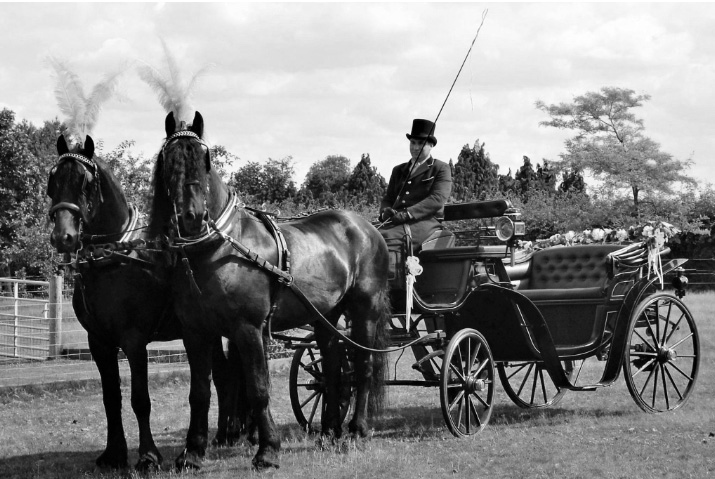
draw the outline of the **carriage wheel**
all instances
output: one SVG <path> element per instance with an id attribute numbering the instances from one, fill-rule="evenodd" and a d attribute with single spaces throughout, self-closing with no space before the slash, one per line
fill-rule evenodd
<path id="1" fill-rule="evenodd" d="M 677 409 L 685 403 L 691 394 L 698 375 L 700 350 L 699 337 L 693 317 L 687 307 L 676 297 L 668 293 L 660 293 L 649 297 L 639 305 L 630 319 L 628 339 L 628 347 L 625 352 L 623 369 L 629 391 L 638 406 L 645 411 L 650 413 L 667 411 Z"/>
<path id="2" fill-rule="evenodd" d="M 566 393 L 567 389 L 560 389 L 555 386 L 542 362 L 530 361 L 499 363 L 497 368 L 502 385 L 509 398 L 518 406 L 522 408 L 542 408 L 552 406 L 558 403 Z M 573 379 L 575 369 L 574 361 L 569 360 L 560 362 L 568 378 Z"/>
<path id="3" fill-rule="evenodd" d="M 491 351 L 484 337 L 474 329 L 462 329 L 452 338 L 446 349 L 443 360 L 440 381 L 440 396 L 442 412 L 446 423 L 453 435 L 460 437 L 473 435 L 481 431 L 489 421 L 493 407 L 493 401 L 495 385 L 494 363 Z"/>
<path id="4" fill-rule="evenodd" d="M 325 380 L 323 372 L 322 357 L 318 349 L 311 347 L 298 347 L 294 353 L 289 374 L 289 392 L 291 404 L 295 417 L 301 428 L 310 433 L 319 432 L 324 405 Z M 353 370 L 346 351 L 342 355 L 342 379 L 340 412 L 341 422 L 344 420 L 353 404 L 356 390 L 353 384 Z M 310 341 L 313 336 L 309 336 L 305 341 Z"/>

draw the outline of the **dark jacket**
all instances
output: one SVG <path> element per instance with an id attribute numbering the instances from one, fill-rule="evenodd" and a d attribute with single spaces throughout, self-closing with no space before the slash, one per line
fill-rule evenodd
<path id="1" fill-rule="evenodd" d="M 413 218 L 404 225 L 392 225 L 388 223 L 379 229 L 388 244 L 395 239 L 400 239 L 409 231 L 412 237 L 413 245 L 418 247 L 435 232 L 443 229 L 440 222 L 444 216 L 444 205 L 451 193 L 452 185 L 451 170 L 448 164 L 430 157 L 408 177 L 410 162 L 400 164 L 393 169 L 386 193 L 381 203 L 380 212 L 389 206 L 397 211 L 407 210 Z"/>
<path id="2" fill-rule="evenodd" d="M 430 157 L 407 178 L 410 162 L 400 164 L 393 169 L 385 195 L 381 203 L 380 211 L 387 207 L 391 207 L 397 211 L 406 209 L 416 221 L 431 218 L 442 219 L 444 215 L 444 205 L 451 194 L 452 184 L 451 170 L 448 164 Z"/>

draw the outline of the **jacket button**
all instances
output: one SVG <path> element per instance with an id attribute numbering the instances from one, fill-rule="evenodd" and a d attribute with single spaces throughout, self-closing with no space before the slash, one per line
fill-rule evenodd
<path id="1" fill-rule="evenodd" d="M 401 202 L 402 203 L 404 204 L 405 202 L 404 198 Z"/>
<path id="2" fill-rule="evenodd" d="M 409 195 L 410 193 L 408 190 L 405 194 L 405 195 Z"/>
<path id="3" fill-rule="evenodd" d="M 408 185 L 411 184 L 411 180 L 407 182 Z"/>

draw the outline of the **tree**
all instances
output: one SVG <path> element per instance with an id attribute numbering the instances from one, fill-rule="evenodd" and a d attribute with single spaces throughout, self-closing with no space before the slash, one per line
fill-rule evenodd
<path id="1" fill-rule="evenodd" d="M 104 154 L 100 152 L 98 156 L 106 162 L 109 168 L 119 181 L 129 203 L 135 205 L 141 212 L 148 213 L 150 208 L 151 183 L 153 166 L 155 162 L 142 156 L 133 156 L 129 150 L 134 145 L 134 141 L 127 140 L 120 143 L 115 149 L 108 153 Z"/>
<path id="2" fill-rule="evenodd" d="M 649 95 L 636 95 L 633 90 L 605 86 L 598 92 L 589 92 L 575 98 L 573 102 L 548 105 L 541 101 L 536 101 L 536 107 L 551 116 L 549 121 L 541 121 L 540 125 L 577 131 L 576 136 L 565 141 L 566 152 L 560 155 L 569 168 L 580 171 L 589 171 L 607 186 L 615 190 L 628 189 L 631 195 L 635 216 L 640 217 L 640 195 L 643 191 L 650 195 L 662 194 L 671 195 L 675 183 L 694 184 L 694 180 L 681 172 L 692 164 L 692 160 L 677 160 L 667 153 L 660 151 L 660 145 L 644 135 L 643 120 L 636 117 L 632 110 L 650 99 Z"/>
<path id="3" fill-rule="evenodd" d="M 47 225 L 47 210 L 46 187 L 50 168 L 56 159 L 56 138 L 60 128 L 57 120 L 45 123 L 41 129 L 25 121 L 15 124 L 15 113 L 5 108 L 0 113 L 0 207 L 2 221 L 0 221 L 0 262 L 9 263 L 12 273 L 36 276 L 49 274 L 51 268 L 47 262 L 52 256 Z"/>
<path id="4" fill-rule="evenodd" d="M 582 174 L 577 170 L 567 170 L 562 172 L 562 181 L 559 186 L 559 191 L 564 194 L 569 194 L 574 193 L 581 194 L 585 194 L 586 185 Z"/>
<path id="5" fill-rule="evenodd" d="M 464 145 L 454 166 L 453 186 L 452 195 L 459 202 L 474 200 L 481 200 L 492 197 L 498 190 L 499 185 L 498 174 L 498 165 L 493 164 L 485 151 L 484 144 L 477 140 L 471 148 L 467 145 Z"/>
<path id="6" fill-rule="evenodd" d="M 294 174 L 291 156 L 278 160 L 268 159 L 265 165 L 255 162 L 249 162 L 238 169 L 229 182 L 229 184 L 242 194 L 250 196 L 257 203 L 277 203 L 296 195 L 297 191 L 292 178 Z"/>
<path id="7" fill-rule="evenodd" d="M 378 173 L 376 168 L 371 166 L 371 160 L 369 154 L 363 154 L 360 161 L 353 170 L 347 182 L 347 191 L 355 197 L 356 201 L 367 204 L 375 204 L 380 202 L 385 193 L 387 185 L 386 180 Z"/>
<path id="8" fill-rule="evenodd" d="M 222 145 L 215 145 L 210 148 L 210 153 L 213 167 L 217 170 L 222 179 L 227 180 L 230 175 L 229 175 L 228 171 L 235 161 L 241 160 L 237 156 L 231 153 Z"/>
<path id="9" fill-rule="evenodd" d="M 330 155 L 323 160 L 316 162 L 310 167 L 302 188 L 314 198 L 322 202 L 334 201 L 340 192 L 346 188 L 350 175 L 350 170 L 349 159 L 343 156 L 337 155 Z"/>

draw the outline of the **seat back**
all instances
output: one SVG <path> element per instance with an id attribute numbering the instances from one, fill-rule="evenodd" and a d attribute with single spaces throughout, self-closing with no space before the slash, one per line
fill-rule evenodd
<path id="1" fill-rule="evenodd" d="M 579 245 L 567 247 L 555 247 L 535 252 L 532 257 L 529 269 L 520 284 L 518 289 L 561 289 L 584 288 L 603 286 L 607 279 L 606 256 L 622 247 L 618 245 Z"/>

